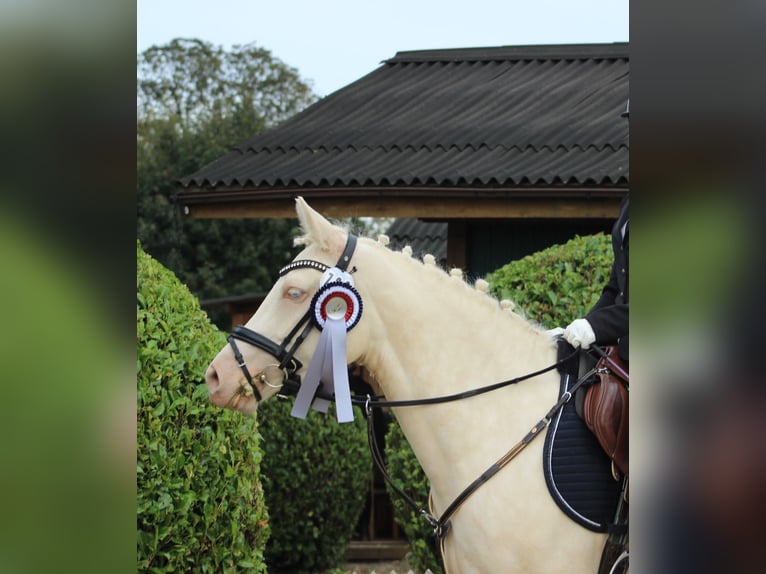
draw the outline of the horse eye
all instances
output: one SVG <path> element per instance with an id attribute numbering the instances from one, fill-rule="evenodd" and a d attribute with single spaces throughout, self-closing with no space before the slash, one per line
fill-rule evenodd
<path id="1" fill-rule="evenodd" d="M 297 288 L 289 288 L 286 292 L 286 298 L 291 300 L 296 301 L 302 298 L 305 292 Z"/>

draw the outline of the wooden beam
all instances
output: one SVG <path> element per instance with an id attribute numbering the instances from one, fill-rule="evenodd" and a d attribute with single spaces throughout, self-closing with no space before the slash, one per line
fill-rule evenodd
<path id="1" fill-rule="evenodd" d="M 437 197 L 432 198 L 414 197 L 355 197 L 346 198 L 332 197 L 306 198 L 311 206 L 325 216 L 336 218 L 345 217 L 425 217 L 433 219 L 474 219 L 479 218 L 502 219 L 614 219 L 618 216 L 621 197 L 529 198 L 461 198 Z M 252 218 L 295 217 L 294 202 L 290 199 L 250 201 L 234 199 L 226 202 L 181 204 L 185 215 L 196 218 Z"/>
<path id="2" fill-rule="evenodd" d="M 446 264 L 447 268 L 455 267 L 466 270 L 467 266 L 466 225 L 465 221 L 459 220 L 457 221 L 450 221 L 447 226 L 448 231 Z"/>

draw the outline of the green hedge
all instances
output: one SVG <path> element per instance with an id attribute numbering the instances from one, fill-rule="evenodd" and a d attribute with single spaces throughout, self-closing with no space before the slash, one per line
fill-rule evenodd
<path id="1" fill-rule="evenodd" d="M 597 301 L 603 287 L 608 281 L 613 259 L 610 237 L 601 234 L 577 237 L 561 245 L 556 245 L 508 264 L 489 274 L 486 278 L 490 284 L 491 292 L 500 299 L 511 299 L 516 305 L 516 311 L 521 312 L 530 319 L 548 328 L 563 327 L 576 318 L 583 317 Z"/>
<path id="2" fill-rule="evenodd" d="M 137 430 L 137 571 L 142 572 L 266 572 L 262 553 L 270 531 L 259 478 L 260 452 L 255 418 L 216 408 L 209 402 L 205 386 L 200 384 L 209 361 L 225 343 L 225 336 L 210 323 L 196 300 L 174 275 L 137 247 L 137 353 L 138 357 Z"/>
<path id="3" fill-rule="evenodd" d="M 601 234 L 591 236 L 577 237 L 562 245 L 556 245 L 506 265 L 489 274 L 486 278 L 490 285 L 491 293 L 501 299 L 511 299 L 516 305 L 515 310 L 523 314 L 531 320 L 550 328 L 567 325 L 570 321 L 583 316 L 599 298 L 602 289 L 608 280 L 613 258 L 610 237 Z M 399 487 L 415 499 L 421 507 L 426 509 L 430 485 L 398 424 L 393 421 L 386 436 L 386 454 L 389 472 Z M 429 568 L 436 574 L 443 572 L 432 530 L 422 517 L 415 514 L 393 491 L 388 489 L 394 504 L 395 518 L 410 542 L 409 562 L 420 573 Z"/>
<path id="4" fill-rule="evenodd" d="M 366 428 L 363 413 L 355 406 L 355 422 L 338 424 L 333 404 L 325 415 L 311 409 L 305 421 L 290 416 L 293 402 L 273 398 L 259 406 L 259 418 L 264 453 L 262 479 L 271 521 L 271 537 L 266 548 L 266 559 L 270 573 L 307 573 L 322 572 L 338 566 L 344 560 L 346 545 L 354 533 L 368 493 L 372 464 L 366 441 Z"/>

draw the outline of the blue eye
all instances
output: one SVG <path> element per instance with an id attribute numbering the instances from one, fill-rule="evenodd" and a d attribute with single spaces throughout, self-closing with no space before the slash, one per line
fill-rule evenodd
<path id="1" fill-rule="evenodd" d="M 286 292 L 286 298 L 295 301 L 301 299 L 305 293 L 303 291 L 297 288 L 289 288 Z"/>

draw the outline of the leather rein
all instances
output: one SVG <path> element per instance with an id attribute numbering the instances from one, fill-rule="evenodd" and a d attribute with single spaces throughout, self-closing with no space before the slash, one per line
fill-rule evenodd
<path id="1" fill-rule="evenodd" d="M 396 484 L 386 470 L 385 463 L 374 433 L 373 418 L 373 408 L 394 407 L 402 407 L 443 403 L 475 396 L 532 378 L 562 366 L 577 355 L 581 350 L 575 349 L 572 353 L 546 368 L 512 379 L 456 394 L 432 398 L 401 401 L 387 401 L 368 396 L 364 403 L 364 409 L 367 420 L 368 442 L 375 463 L 384 478 L 389 484 L 417 514 L 424 518 L 432 528 L 437 539 L 442 543 L 450 528 L 450 519 L 470 496 L 512 460 L 546 428 L 559 410 L 563 408 L 571 399 L 576 391 L 596 372 L 594 368 L 581 377 L 577 381 L 569 390 L 565 392 L 543 417 L 527 432 L 525 436 L 460 493 L 438 518 L 420 506 Z"/>
<path id="2" fill-rule="evenodd" d="M 363 408 L 367 423 L 368 443 L 375 463 L 384 478 L 414 511 L 425 519 L 433 529 L 435 535 L 442 543 L 450 527 L 450 519 L 471 494 L 496 474 L 514 458 L 537 436 L 546 428 L 555 415 L 572 397 L 575 391 L 593 374 L 593 370 L 581 377 L 570 390 L 564 393 L 543 417 L 506 453 L 463 490 L 438 518 L 420 506 L 394 482 L 388 472 L 374 432 L 373 408 L 404 407 L 439 404 L 473 397 L 533 378 L 562 366 L 580 352 L 578 348 L 573 353 L 547 367 L 519 377 L 451 395 L 409 400 L 385 400 L 385 395 L 352 395 L 352 403 Z M 285 377 L 278 396 L 283 398 L 297 393 L 301 383 L 297 373 L 303 365 L 294 355 L 314 327 L 310 308 L 280 343 L 243 326 L 237 326 L 228 338 L 228 342 L 241 369 L 256 398 L 260 403 L 262 396 L 237 345 L 237 340 L 250 344 L 270 354 L 279 361 L 278 368 L 284 372 Z M 279 270 L 279 278 L 296 269 L 308 268 L 324 272 L 331 266 L 315 260 L 296 260 Z M 349 234 L 344 250 L 335 266 L 343 271 L 347 270 L 357 242 L 356 236 Z M 333 395 L 322 391 L 321 385 L 315 396 L 331 400 L 335 399 Z M 254 377 L 269 386 L 267 379 L 261 374 Z"/>

